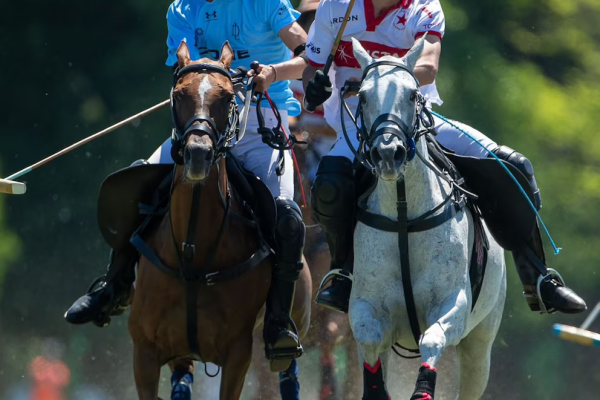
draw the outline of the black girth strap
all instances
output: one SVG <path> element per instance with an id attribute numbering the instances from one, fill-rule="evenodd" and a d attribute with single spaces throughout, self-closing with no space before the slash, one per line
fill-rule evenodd
<path id="1" fill-rule="evenodd" d="M 409 254 L 408 233 L 426 231 L 439 226 L 451 219 L 467 205 L 466 196 L 454 190 L 437 206 L 414 219 L 408 221 L 405 180 L 397 180 L 397 222 L 387 217 L 368 212 L 366 201 L 377 185 L 371 186 L 359 199 L 358 203 L 357 220 L 368 226 L 383 231 L 398 233 L 398 246 L 400 255 L 402 282 L 409 322 L 415 341 L 418 347 L 421 334 L 413 292 L 410 271 Z M 398 345 L 397 346 L 412 353 L 419 353 L 419 349 L 408 349 Z M 394 349 L 399 356 L 406 358 L 414 358 L 401 355 Z"/>
<path id="2" fill-rule="evenodd" d="M 449 196 L 445 201 L 430 211 L 412 220 L 407 220 L 407 229 L 409 233 L 416 232 L 421 232 L 429 230 L 439 226 L 454 217 L 463 205 L 454 203 Z M 398 222 L 389 218 L 366 211 L 364 207 L 359 207 L 357 213 L 357 219 L 366 225 L 376 229 L 388 232 L 398 232 Z M 434 213 L 443 207 L 443 211 L 436 214 Z"/>
<path id="3" fill-rule="evenodd" d="M 193 262 L 195 253 L 195 247 L 194 243 L 198 219 L 199 205 L 202 185 L 196 184 L 193 188 L 193 192 L 191 204 L 190 215 L 187 231 L 186 240 L 182 245 L 181 264 L 182 264 L 180 269 L 181 277 L 185 283 L 186 298 L 187 328 L 188 343 L 191 353 L 199 357 L 200 353 L 198 340 L 197 297 L 198 287 L 199 283 L 194 274 Z"/>
<path id="4" fill-rule="evenodd" d="M 244 262 L 234 267 L 221 270 L 215 272 L 207 273 L 194 270 L 194 264 L 195 248 L 194 244 L 198 222 L 198 216 L 201 191 L 201 185 L 194 185 L 187 232 L 185 241 L 182 245 L 181 254 L 173 234 L 173 242 L 179 257 L 180 265 L 178 270 L 170 267 L 164 263 L 156 253 L 145 242 L 142 237 L 143 231 L 150 220 L 158 211 L 153 211 L 142 225 L 131 238 L 130 242 L 139 252 L 162 272 L 171 277 L 182 280 L 185 284 L 186 298 L 187 328 L 188 344 L 192 353 L 197 359 L 201 359 L 198 342 L 197 297 L 199 285 L 204 284 L 210 286 L 236 278 L 253 269 L 273 253 L 272 249 L 268 246 L 260 234 L 260 229 L 254 214 L 249 210 L 252 216 L 251 220 L 231 212 L 231 195 L 228 189 L 225 198 L 225 207 L 223 219 L 215 240 L 211 247 L 212 251 L 207 256 L 203 269 L 210 271 L 217 250 L 220 244 L 230 217 L 236 217 L 244 223 L 257 229 L 261 247 Z"/>
<path id="5" fill-rule="evenodd" d="M 409 259 L 408 228 L 407 205 L 405 184 L 405 180 L 399 180 L 396 185 L 397 187 L 397 207 L 398 219 L 397 223 L 398 233 L 398 244 L 400 255 L 402 282 L 410 326 L 417 346 L 419 346 L 419 342 L 421 334 L 421 330 L 418 321 L 411 280 Z"/>

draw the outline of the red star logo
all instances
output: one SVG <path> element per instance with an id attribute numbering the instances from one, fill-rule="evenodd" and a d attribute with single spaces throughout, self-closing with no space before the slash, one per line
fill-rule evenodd
<path id="1" fill-rule="evenodd" d="M 404 14 L 401 16 L 397 16 L 398 19 L 397 24 L 401 24 L 405 26 L 405 25 L 407 21 L 407 20 Z"/>

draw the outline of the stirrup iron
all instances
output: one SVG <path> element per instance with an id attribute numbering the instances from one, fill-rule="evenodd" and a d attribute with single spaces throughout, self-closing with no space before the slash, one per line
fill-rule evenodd
<path id="1" fill-rule="evenodd" d="M 346 271 L 342 269 L 334 269 L 330 271 L 323 277 L 323 278 L 319 286 L 317 293 L 320 293 L 323 289 L 325 285 L 326 285 L 335 279 L 335 277 L 340 276 L 347 278 L 352 282 L 353 282 L 353 274 L 350 272 Z"/>
<path id="2" fill-rule="evenodd" d="M 548 310 L 541 296 L 541 285 L 546 279 L 551 278 L 555 278 L 561 285 L 566 287 L 565 281 L 562 277 L 559 272 L 551 268 L 547 268 L 547 274 L 539 276 L 537 281 L 536 288 L 536 293 L 524 293 L 524 297 L 529 298 L 535 298 L 537 301 L 540 308 L 540 314 L 551 314 L 556 312 L 557 310 L 553 308 L 549 309 Z"/>

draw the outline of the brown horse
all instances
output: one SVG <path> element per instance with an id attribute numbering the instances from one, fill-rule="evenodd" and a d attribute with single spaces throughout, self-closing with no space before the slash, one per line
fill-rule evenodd
<path id="1" fill-rule="evenodd" d="M 263 257 L 264 244 L 257 229 L 247 219 L 248 212 L 229 183 L 224 157 L 219 148 L 228 138 L 214 132 L 226 132 L 231 112 L 235 112 L 233 84 L 227 75 L 234 54 L 228 42 L 222 47 L 220 63 L 204 59 L 197 62 L 190 61 L 189 49 L 183 42 L 177 53 L 180 71 L 187 67 L 188 73 L 181 75 L 173 90 L 173 97 L 177 103 L 174 123 L 182 126 L 196 118 L 197 129 L 188 136 L 180 151 L 184 164 L 176 166 L 169 210 L 148 240 L 149 245 L 163 265 L 180 271 L 169 277 L 144 257 L 140 259 L 135 293 L 132 299 L 129 328 L 134 344 L 134 375 L 140 400 L 157 400 L 160 367 L 168 363 L 175 375 L 180 377 L 193 370 L 193 360 L 214 363 L 222 368 L 220 400 L 238 400 L 252 356 L 253 333 L 260 321 L 271 282 L 272 256 Z M 303 337 L 308 330 L 310 317 L 311 277 L 306 263 L 297 282 L 292 316 L 298 328 L 299 336 Z M 181 273 L 188 278 L 185 284 L 176 276 Z M 210 85 L 200 88 L 203 79 L 209 79 Z"/>

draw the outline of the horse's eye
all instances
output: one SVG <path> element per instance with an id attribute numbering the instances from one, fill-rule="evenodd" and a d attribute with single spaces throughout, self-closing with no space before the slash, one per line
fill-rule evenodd
<path id="1" fill-rule="evenodd" d="M 415 101 L 417 98 L 417 92 L 415 91 L 413 92 L 412 93 L 410 97 L 410 101 Z"/>

